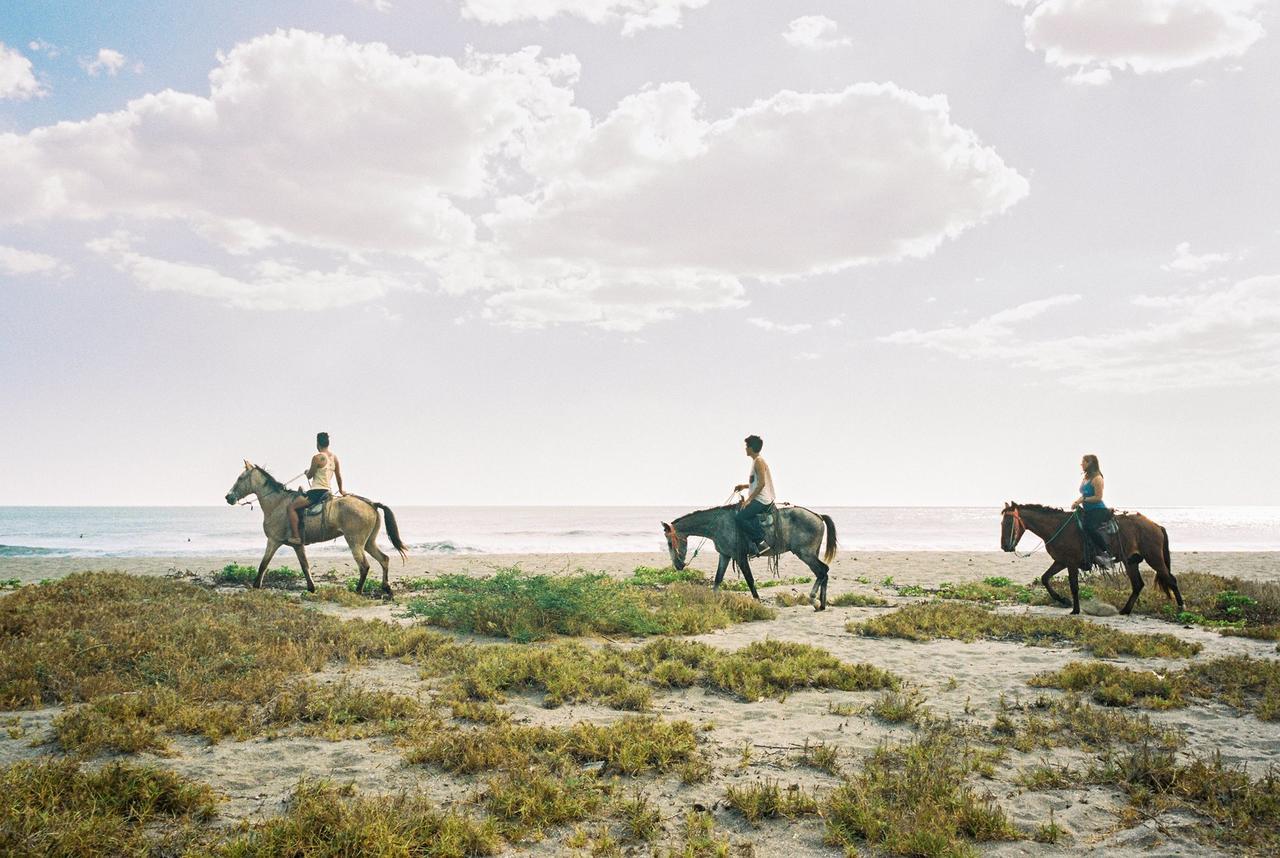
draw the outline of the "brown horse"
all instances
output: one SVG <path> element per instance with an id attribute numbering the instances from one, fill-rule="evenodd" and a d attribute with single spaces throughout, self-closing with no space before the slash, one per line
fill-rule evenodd
<path id="1" fill-rule="evenodd" d="M 1054 562 L 1040 578 L 1051 598 L 1060 605 L 1072 605 L 1071 614 L 1080 614 L 1078 570 L 1087 563 L 1086 547 L 1077 512 L 1039 505 L 1008 502 L 1002 511 L 1001 528 L 1001 548 L 1008 553 L 1014 551 L 1023 534 L 1029 530 L 1043 540 L 1045 549 Z M 1175 598 L 1180 612 L 1185 605 L 1172 572 L 1167 530 L 1139 513 L 1122 513 L 1115 516 L 1119 531 L 1113 546 L 1117 559 L 1123 562 L 1131 584 L 1131 595 L 1119 613 L 1127 615 L 1131 612 L 1144 585 L 1138 564 L 1145 560 L 1155 572 L 1155 584 L 1167 597 Z M 1052 577 L 1064 568 L 1068 570 L 1071 599 L 1070 604 L 1055 591 L 1050 582 Z"/>
<path id="2" fill-rule="evenodd" d="M 327 500 L 325 511 L 320 516 L 307 518 L 302 536 L 306 544 L 331 540 L 344 536 L 360 571 L 357 592 L 363 593 L 369 567 L 366 552 L 374 557 L 382 567 L 382 590 L 385 595 L 391 594 L 388 577 L 390 559 L 375 545 L 379 529 L 379 509 L 384 511 L 388 536 L 403 560 L 407 552 L 401 542 L 395 517 L 391 509 L 383 504 L 349 494 Z M 270 475 L 266 470 L 245 460 L 243 471 L 225 497 L 227 504 L 235 504 L 245 497 L 256 495 L 264 516 L 263 529 L 267 539 L 267 546 L 253 586 L 259 588 L 268 565 L 280 546 L 288 542 L 290 530 L 287 514 L 288 502 L 300 496 L 300 492 L 290 489 Z M 315 585 L 309 573 L 309 565 L 302 545 L 293 545 L 309 591 L 315 592 Z"/>

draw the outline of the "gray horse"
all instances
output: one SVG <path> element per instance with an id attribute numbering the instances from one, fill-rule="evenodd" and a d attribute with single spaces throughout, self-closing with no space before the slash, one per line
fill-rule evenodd
<path id="1" fill-rule="evenodd" d="M 778 506 L 776 513 L 775 531 L 770 535 L 774 544 L 765 555 L 774 558 L 789 551 L 794 554 L 812 570 L 816 579 L 809 595 L 810 602 L 818 612 L 826 608 L 829 564 L 837 552 L 837 536 L 834 521 L 829 517 L 797 506 Z M 714 583 L 716 590 L 721 586 L 728 565 L 731 559 L 741 571 L 754 598 L 759 599 L 748 561 L 747 542 L 740 532 L 735 519 L 738 505 L 732 504 L 693 512 L 662 525 L 673 565 L 679 571 L 686 566 L 687 540 L 688 536 L 700 536 L 712 540 L 720 557 Z M 826 538 L 826 550 L 819 559 L 824 534 Z"/>
<path id="2" fill-rule="evenodd" d="M 303 535 L 306 544 L 330 540 L 344 536 L 360 571 L 357 592 L 363 593 L 369 569 L 367 554 L 373 556 L 382 567 L 382 592 L 389 597 L 389 557 L 375 544 L 380 528 L 378 509 L 384 512 L 388 538 L 403 560 L 406 554 L 392 510 L 383 504 L 353 495 L 344 495 L 330 500 L 318 522 L 306 524 Z M 286 510 L 288 503 L 301 494 L 279 482 L 264 469 L 245 460 L 243 471 L 225 497 L 227 504 L 235 504 L 245 497 L 256 495 L 264 517 L 263 528 L 268 543 L 253 586 L 260 589 L 268 565 L 279 548 L 288 542 L 290 531 Z M 315 591 L 303 545 L 293 545 L 309 591 Z"/>

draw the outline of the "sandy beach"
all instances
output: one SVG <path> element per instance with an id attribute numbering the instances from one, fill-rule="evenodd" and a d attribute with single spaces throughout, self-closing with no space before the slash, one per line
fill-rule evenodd
<path id="1" fill-rule="evenodd" d="M 920 600 L 901 596 L 885 580 L 927 588 L 997 576 L 1030 583 L 1048 564 L 1041 553 L 1025 559 L 1002 553 L 847 553 L 833 564 L 831 596 L 850 591 L 886 598 L 890 607 L 834 608 L 819 614 L 807 606 L 782 607 L 771 621 L 742 623 L 692 639 L 731 651 L 765 639 L 816 645 L 847 662 L 865 662 L 898 675 L 922 696 L 929 715 L 986 728 L 1002 713 L 1044 693 L 1028 686 L 1029 678 L 1090 656 L 1071 646 L 1031 647 L 1018 642 L 935 640 L 925 642 L 851 635 L 845 626 Z M 654 700 L 654 713 L 698 725 L 714 774 L 705 783 L 687 784 L 672 776 L 657 777 L 649 787 L 670 830 L 693 807 L 707 808 L 742 854 L 810 856 L 839 854 L 824 842 L 820 819 L 774 820 L 754 828 L 725 806 L 727 789 L 767 780 L 820 793 L 836 786 L 838 779 L 795 762 L 800 748 L 821 743 L 835 748 L 849 767 L 886 742 L 909 741 L 917 729 L 909 724 L 888 724 L 864 712 L 877 693 L 810 690 L 750 703 L 697 687 L 659 692 Z M 209 783 L 226 798 L 218 811 L 223 824 L 280 813 L 290 792 L 302 776 L 324 776 L 371 793 L 420 791 L 446 807 L 463 807 L 481 785 L 480 777 L 446 775 L 422 766 L 405 765 L 394 742 L 375 739 L 327 741 L 303 736 L 213 743 L 179 736 L 171 756 L 140 753 L 132 757 Z M 1068 833 L 1051 854 L 1072 855 L 1224 855 L 1194 835 L 1197 818 L 1174 811 L 1122 826 L 1123 798 L 1113 789 L 1082 784 L 1072 789 L 1030 790 L 1018 784 L 1018 773 L 1030 766 L 1080 764 L 1091 755 L 1068 745 L 1025 752 L 1014 750 L 980 786 L 1022 830 L 1031 831 L 1051 818 Z M 1280 765 L 1280 726 L 1223 704 L 1198 701 L 1196 705 L 1149 714 L 1154 722 L 1186 733 L 1185 756 L 1214 753 L 1258 778 L 1269 766 Z M 583 570 L 628 574 L 638 566 L 667 566 L 667 557 L 656 554 L 594 554 L 590 555 L 428 556 L 393 564 L 393 579 L 450 572 L 483 575 L 514 564 L 527 572 L 568 573 Z M 1232 654 L 1275 660 L 1276 644 L 1134 615 L 1086 620 L 1134 633 L 1164 632 L 1204 647 L 1189 661 L 1124 657 L 1104 661 L 1159 672 Z M 93 562 L 77 559 L 8 559 L 0 563 L 0 577 L 30 582 L 83 570 L 117 569 L 139 575 L 206 576 L 230 562 L 254 563 L 254 557 L 138 558 Z M 1197 571 L 1258 581 L 1280 581 L 1280 554 L 1205 554 L 1174 555 L 1174 573 Z M 504 707 L 516 723 L 558 726 L 616 721 L 620 713 L 603 706 L 578 704 L 546 709 L 538 695 L 512 695 Z M 0 712 L 17 729 L 0 736 L 0 765 L 49 752 L 40 744 L 59 708 Z M 413 667 L 393 661 L 377 661 L 325 675 L 425 699 L 434 692 Z M 366 607 L 314 606 L 344 618 L 379 618 L 408 624 L 398 605 L 375 602 Z M 538 842 L 511 847 L 505 854 L 565 855 L 569 826 Z M 1051 847 L 1028 840 L 976 844 L 983 855 L 1041 855 Z M 314 562 L 313 571 L 320 580 L 343 580 L 355 572 L 349 559 L 324 556 Z M 1058 608 L 1005 606 L 1002 613 L 1063 616 Z M 773 604 L 780 592 L 804 592 L 804 585 L 763 589 L 764 602 Z M 782 576 L 801 576 L 805 568 L 789 558 L 781 566 Z M 714 556 L 704 553 L 694 565 L 713 572 Z M 1162 598 L 1149 586 L 1143 600 Z M 644 642 L 614 641 L 625 649 Z"/>

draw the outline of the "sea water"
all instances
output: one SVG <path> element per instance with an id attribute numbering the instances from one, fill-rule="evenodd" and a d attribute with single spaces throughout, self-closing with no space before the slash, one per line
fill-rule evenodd
<path id="1" fill-rule="evenodd" d="M 256 553 L 264 545 L 260 510 L 245 506 L 219 507 L 0 507 L 0 556 L 119 557 Z M 408 506 L 394 508 L 402 538 L 412 553 L 515 553 L 665 552 L 660 523 L 690 511 L 688 507 L 490 507 Z M 1000 507 L 824 507 L 818 510 L 834 518 L 842 551 L 999 551 Z M 1167 528 L 1174 551 L 1280 551 L 1280 507 L 1179 507 L 1143 509 L 1144 513 Z M 308 548 L 312 553 L 347 552 L 340 540 Z M 1039 541 L 1029 533 L 1019 549 L 1031 550 Z"/>

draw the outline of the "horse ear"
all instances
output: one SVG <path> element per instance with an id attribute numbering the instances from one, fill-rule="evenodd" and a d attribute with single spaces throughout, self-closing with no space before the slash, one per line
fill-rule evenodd
<path id="1" fill-rule="evenodd" d="M 246 458 L 243 462 L 245 470 L 248 470 L 252 468 L 252 465 Z"/>
<path id="2" fill-rule="evenodd" d="M 670 524 L 666 522 L 660 522 L 665 533 L 666 532 L 670 532 L 671 528 Z"/>

